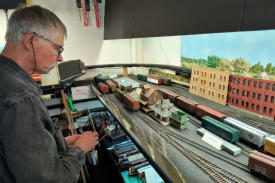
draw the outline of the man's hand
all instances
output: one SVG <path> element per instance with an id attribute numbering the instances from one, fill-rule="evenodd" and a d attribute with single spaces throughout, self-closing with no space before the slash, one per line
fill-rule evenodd
<path id="1" fill-rule="evenodd" d="M 80 137 L 76 140 L 72 146 L 76 146 L 80 147 L 83 151 L 87 153 L 88 152 L 94 150 L 94 149 L 98 142 L 98 133 L 96 132 L 87 131 L 80 135 Z"/>
<path id="2" fill-rule="evenodd" d="M 75 135 L 65 137 L 65 140 L 69 148 L 73 146 L 73 144 L 77 141 L 75 140 L 79 140 L 77 139 L 82 135 L 77 134 Z"/>

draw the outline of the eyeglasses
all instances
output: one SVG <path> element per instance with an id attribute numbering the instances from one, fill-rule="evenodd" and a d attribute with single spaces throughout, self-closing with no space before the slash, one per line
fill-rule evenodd
<path id="1" fill-rule="evenodd" d="M 34 35 L 51 43 L 54 45 L 57 51 L 59 56 L 61 55 L 64 49 L 62 46 L 56 43 L 55 43 L 52 41 L 46 38 L 44 38 L 44 37 L 39 35 L 35 32 L 33 32 Z"/>

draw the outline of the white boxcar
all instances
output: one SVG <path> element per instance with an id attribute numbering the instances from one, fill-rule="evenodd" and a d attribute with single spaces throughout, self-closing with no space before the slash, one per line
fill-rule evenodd
<path id="1" fill-rule="evenodd" d="M 237 119 L 230 117 L 226 117 L 223 121 L 224 123 L 229 125 L 239 130 L 240 132 L 240 138 L 255 145 L 259 147 L 261 147 L 264 145 L 265 141 L 265 139 L 269 134 L 263 131 L 249 125 Z"/>

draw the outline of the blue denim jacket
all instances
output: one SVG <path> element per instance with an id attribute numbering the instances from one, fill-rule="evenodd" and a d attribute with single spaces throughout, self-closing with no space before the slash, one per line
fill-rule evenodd
<path id="1" fill-rule="evenodd" d="M 40 96 L 42 92 L 37 84 L 33 80 L 21 67 L 11 60 L 5 57 L 0 55 L 0 183 L 64 183 L 75 183 L 79 175 L 80 169 L 83 165 L 85 161 L 85 153 L 79 147 L 68 148 L 63 136 L 56 126 L 54 125 Z"/>

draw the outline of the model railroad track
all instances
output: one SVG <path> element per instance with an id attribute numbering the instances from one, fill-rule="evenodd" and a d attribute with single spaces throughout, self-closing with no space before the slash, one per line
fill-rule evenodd
<path id="1" fill-rule="evenodd" d="M 198 155 L 187 148 L 182 146 L 183 145 L 178 142 L 180 141 L 199 149 L 227 163 L 244 171 L 250 172 L 249 171 L 246 165 L 242 164 L 235 160 L 214 151 L 197 143 L 175 133 L 154 121 L 153 119 L 148 116 L 146 116 L 142 113 L 140 112 L 136 112 L 137 116 L 143 120 L 149 126 L 153 129 L 159 134 L 169 143 L 172 145 L 180 152 L 191 161 L 196 165 L 204 172 L 210 176 L 210 177 L 213 181 L 221 183 L 226 182 L 237 182 L 235 183 L 244 182 L 248 182 L 228 171 L 223 169 Z"/>
<path id="2" fill-rule="evenodd" d="M 228 110 L 218 110 L 221 112 L 225 114 L 233 117 L 243 121 L 251 124 L 257 127 L 272 133 L 275 133 L 275 129 L 274 127 L 275 123 L 267 120 L 257 118 L 257 117 L 250 116 L 241 114 L 237 112 L 235 112 Z M 257 122 L 260 120 L 261 120 L 261 122 Z"/>

